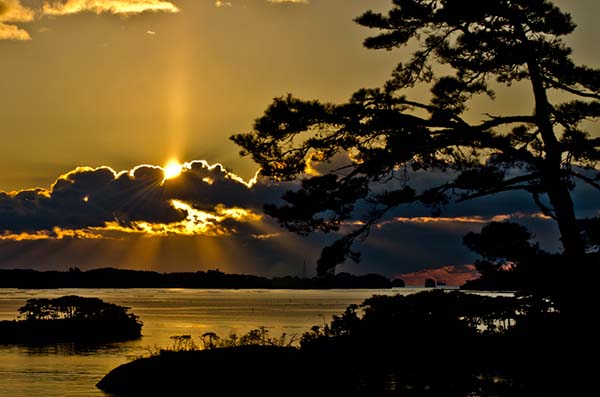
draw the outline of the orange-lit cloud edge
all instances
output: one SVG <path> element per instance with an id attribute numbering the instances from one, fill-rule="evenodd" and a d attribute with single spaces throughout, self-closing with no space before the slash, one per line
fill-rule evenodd
<path id="1" fill-rule="evenodd" d="M 442 216 L 434 217 L 417 216 L 411 217 L 396 217 L 378 222 L 373 227 L 379 230 L 385 228 L 386 226 L 400 223 L 421 224 L 436 224 L 440 225 L 451 224 L 486 224 L 490 222 L 503 222 L 527 219 L 552 220 L 552 218 L 540 212 L 533 213 L 516 212 L 505 214 L 498 214 L 491 216 L 481 216 L 477 215 L 467 216 L 443 217 Z M 363 226 L 365 222 L 358 220 L 346 222 L 344 226 Z"/>
<path id="2" fill-rule="evenodd" d="M 405 281 L 406 285 L 413 286 L 423 286 L 427 279 L 432 279 L 438 282 L 444 282 L 450 286 L 459 286 L 470 280 L 477 279 L 480 275 L 473 264 L 467 264 L 465 265 L 448 265 L 436 268 L 420 270 L 415 272 L 406 273 L 395 276 L 394 278 L 400 278 Z"/>
<path id="3" fill-rule="evenodd" d="M 153 0 L 46 0 L 37 8 L 22 4 L 22 0 L 0 0 L 0 40 L 29 41 L 31 37 L 28 31 L 19 27 L 14 23 L 27 23 L 32 22 L 44 16 L 54 17 L 89 12 L 98 14 L 107 13 L 115 15 L 127 16 L 149 12 L 176 13 L 181 11 L 172 1 Z"/>
<path id="4" fill-rule="evenodd" d="M 174 14 L 182 11 L 173 1 L 157 0 L 46 0 L 40 5 L 36 7 L 32 5 L 24 5 L 21 0 L 0 0 L 0 40 L 28 41 L 32 39 L 29 31 L 14 24 L 28 23 L 39 19 L 45 16 L 56 17 L 83 13 L 110 14 L 122 16 L 128 16 L 150 12 Z M 275 5 L 308 5 L 310 0 L 264 0 L 268 3 Z M 214 6 L 218 8 L 226 8 L 234 6 L 232 1 L 214 1 Z M 147 34 L 155 34 L 151 30 Z"/>

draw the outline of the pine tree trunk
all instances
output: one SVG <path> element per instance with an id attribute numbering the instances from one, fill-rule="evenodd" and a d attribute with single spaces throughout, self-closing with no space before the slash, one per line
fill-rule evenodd
<path id="1" fill-rule="evenodd" d="M 524 48 L 529 57 L 527 63 L 535 101 L 535 119 L 544 143 L 545 155 L 541 171 L 543 188 L 547 193 L 554 211 L 560 233 L 565 255 L 570 259 L 578 261 L 583 259 L 585 252 L 585 246 L 578 227 L 572 198 L 561 169 L 562 153 L 559 142 L 554 132 L 551 117 L 551 108 L 543 82 L 541 72 L 532 52 L 528 48 L 526 37 L 523 33 Z"/>
<path id="2" fill-rule="evenodd" d="M 561 236 L 561 240 L 564 248 L 564 252 L 570 259 L 582 259 L 585 253 L 585 247 L 578 228 L 572 199 L 569 191 L 565 186 L 561 186 L 560 177 L 543 183 L 547 186 L 549 199 L 554 211 Z M 551 184 L 555 184 L 556 179 L 560 179 L 557 187 L 547 185 Z"/>

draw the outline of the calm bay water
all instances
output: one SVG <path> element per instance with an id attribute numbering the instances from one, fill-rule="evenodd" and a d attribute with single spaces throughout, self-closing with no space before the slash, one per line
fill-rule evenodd
<path id="1" fill-rule="evenodd" d="M 95 388 L 95 384 L 111 369 L 147 352 L 156 346 L 168 347 L 171 343 L 170 336 L 174 335 L 191 334 L 198 343 L 200 334 L 211 331 L 225 337 L 232 331 L 242 334 L 253 328 L 265 326 L 272 336 L 301 334 L 314 325 L 321 325 L 330 321 L 333 314 L 341 314 L 349 304 L 358 303 L 375 294 L 415 293 L 417 289 L 406 288 L 390 290 L 210 290 L 184 289 L 86 289 L 30 290 L 0 289 L 0 320 L 16 319 L 18 309 L 27 299 L 45 297 L 49 298 L 73 294 L 88 297 L 97 297 L 109 302 L 129 307 L 144 323 L 141 340 L 92 346 L 78 346 L 70 344 L 57 344 L 39 347 L 19 345 L 0 345 L 0 396 L 24 397 L 28 396 L 61 397 L 70 396 L 101 397 L 107 395 Z"/>

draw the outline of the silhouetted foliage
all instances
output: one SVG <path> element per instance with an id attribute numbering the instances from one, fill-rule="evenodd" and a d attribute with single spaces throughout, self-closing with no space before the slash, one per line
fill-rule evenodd
<path id="1" fill-rule="evenodd" d="M 588 263 L 586 277 L 576 285 L 564 285 L 569 282 L 568 270 L 572 263 L 568 256 L 561 254 L 547 252 L 539 248 L 538 244 L 531 242 L 533 237 L 524 226 L 510 222 L 491 222 L 482 228 L 480 233 L 468 233 L 464 238 L 465 245 L 482 257 L 475 262 L 475 267 L 481 275 L 479 279 L 468 281 L 460 288 L 464 289 L 516 291 L 521 294 L 534 295 L 551 299 L 563 309 L 565 304 L 573 303 L 584 309 L 589 302 L 581 299 L 583 294 L 590 294 L 598 272 L 598 266 L 600 259 L 597 252 L 590 252 L 577 264 Z M 593 220 L 587 220 L 585 224 L 591 224 L 588 230 L 592 231 Z M 593 245 L 587 245 L 591 250 Z"/>
<path id="2" fill-rule="evenodd" d="M 563 337 L 563 326 L 557 313 L 547 301 L 508 297 L 489 297 L 452 291 L 435 290 L 406 296 L 374 296 L 360 305 L 352 305 L 323 327 L 316 326 L 302 336 L 300 348 L 281 347 L 286 345 L 269 337 L 264 328 L 253 330 L 240 337 L 230 338 L 226 344 L 211 333 L 202 336 L 210 347 L 203 351 L 176 350 L 161 350 L 159 354 L 123 365 L 110 372 L 98 385 L 101 389 L 124 396 L 153 395 L 187 395 L 192 390 L 198 389 L 214 391 L 224 395 L 247 394 L 299 396 L 316 395 L 381 396 L 480 396 L 553 395 L 565 384 L 558 362 L 566 351 L 561 345 L 546 350 L 549 341 Z M 531 334 L 532 329 L 546 329 L 545 333 Z M 202 373 L 202 382 L 198 382 L 197 375 Z"/>
<path id="3" fill-rule="evenodd" d="M 263 326 L 251 330 L 239 337 L 236 331 L 231 331 L 227 337 L 222 338 L 213 332 L 206 332 L 200 336 L 200 346 L 195 343 L 191 335 L 179 335 L 171 336 L 174 345 L 167 349 L 159 349 L 158 354 L 166 352 L 199 350 L 200 348 L 205 349 L 226 348 L 242 346 L 262 346 L 291 347 L 296 343 L 297 339 L 296 334 L 288 338 L 287 333 L 283 333 L 278 337 L 271 337 L 268 330 Z"/>
<path id="4" fill-rule="evenodd" d="M 531 298 L 491 297 L 450 291 L 435 290 L 404 296 L 376 296 L 368 299 L 360 306 L 352 305 L 340 316 L 334 316 L 333 321 L 323 327 L 315 326 L 301 337 L 301 350 L 335 358 L 336 364 L 352 368 L 354 379 L 346 379 L 355 389 L 391 395 L 451 395 L 455 396 L 482 395 L 510 396 L 531 393 L 544 395 L 560 382 L 549 381 L 546 376 L 560 370 L 560 358 L 552 357 L 558 351 L 564 351 L 563 346 L 553 346 L 557 349 L 554 353 L 548 347 L 554 338 L 564 336 L 564 330 L 558 313 L 548 301 Z M 395 392 L 388 388 L 390 380 L 394 383 Z"/>
<path id="5" fill-rule="evenodd" d="M 355 216 L 357 205 L 368 205 L 370 209 L 359 226 L 324 250 L 318 263 L 318 273 L 323 276 L 331 275 L 335 266 L 350 258 L 357 261 L 359 254 L 350 250 L 354 241 L 366 237 L 371 226 L 396 207 L 408 203 L 419 202 L 432 208 L 435 214 L 451 200 L 460 202 L 508 191 L 521 191 L 529 194 L 542 212 L 557 222 L 565 254 L 583 267 L 584 245 L 570 192 L 579 181 L 600 190 L 597 166 L 600 159 L 600 138 L 591 138 L 581 123 L 600 117 L 600 70 L 576 65 L 564 40 L 576 27 L 571 17 L 547 0 L 507 0 L 472 2 L 457 0 L 397 0 L 387 15 L 368 11 L 356 19 L 359 25 L 378 30 L 379 34 L 364 40 L 367 48 L 388 50 L 414 43 L 417 50 L 393 71 L 391 79 L 381 88 L 359 90 L 343 105 L 300 100 L 290 95 L 277 98 L 255 122 L 253 132 L 230 137 L 261 167 L 263 175 L 283 180 L 291 180 L 303 175 L 309 160 L 313 169 L 348 154 L 348 163 L 326 174 L 303 179 L 299 191 L 286 193 L 283 206 L 267 205 L 264 210 L 290 230 L 301 234 L 338 231 L 341 223 Z M 468 121 L 468 102 L 475 97 L 494 97 L 493 86 L 510 86 L 521 81 L 529 83 L 534 102 L 533 108 L 516 115 L 489 115 L 478 123 Z M 446 171 L 447 181 L 420 189 L 411 183 L 410 170 Z M 428 86 L 431 95 L 428 103 L 408 99 L 404 93 L 415 85 Z"/>
<path id="6" fill-rule="evenodd" d="M 42 298 L 30 299 L 18 311 L 24 319 L 19 321 L 0 321 L 0 343 L 35 343 L 58 342 L 82 342 L 116 341 L 139 338 L 141 334 L 142 323 L 136 315 L 128 312 L 129 308 L 105 302 L 97 298 L 88 298 L 72 295 L 51 299 Z"/>
<path id="7" fill-rule="evenodd" d="M 486 259 L 504 258 L 508 261 L 521 261 L 537 254 L 539 249 L 529 241 L 533 237 L 525 227 L 519 224 L 510 222 L 491 222 L 482 228 L 481 233 L 468 233 L 464 238 L 464 242 L 467 247 L 476 252 Z"/>
<path id="8" fill-rule="evenodd" d="M 466 289 L 522 291 L 527 288 L 531 290 L 533 286 L 541 284 L 544 274 L 548 275 L 551 270 L 556 270 L 547 265 L 544 271 L 535 265 L 550 254 L 544 252 L 535 244 L 530 241 L 532 236 L 524 226 L 510 222 L 492 222 L 482 228 L 480 233 L 468 233 L 464 238 L 465 245 L 470 249 L 480 255 L 482 259 L 476 261 L 475 266 L 481 275 L 479 279 L 467 282 L 462 288 Z"/>
<path id="9" fill-rule="evenodd" d="M 396 288 L 398 287 L 402 288 L 406 285 L 404 280 L 399 278 L 396 278 L 392 280 L 392 287 Z"/>
<path id="10" fill-rule="evenodd" d="M 477 335 L 505 333 L 515 327 L 518 321 L 531 312 L 549 313 L 554 310 L 549 302 L 539 304 L 530 298 L 490 297 L 453 291 L 434 290 L 410 295 L 382 296 L 375 296 L 366 300 L 360 305 L 350 305 L 341 316 L 334 315 L 331 323 L 322 327 L 314 327 L 302 336 L 301 343 L 305 345 L 321 338 L 332 338 L 346 336 L 374 339 L 368 343 L 372 346 L 377 345 L 393 344 L 392 340 L 410 340 L 424 332 L 428 334 L 444 331 L 449 338 L 453 340 L 452 332 L 465 333 L 461 338 L 469 338 Z M 365 312 L 361 317 L 360 312 Z"/>
<path id="11" fill-rule="evenodd" d="M 436 286 L 436 281 L 433 279 L 430 278 L 425 281 L 424 286 L 426 288 L 435 288 Z"/>
<path id="12" fill-rule="evenodd" d="M 600 217 L 597 217 L 581 220 L 580 221 L 580 227 L 583 231 L 583 237 L 589 252 L 594 252 L 598 253 L 600 250 Z"/>
<path id="13" fill-rule="evenodd" d="M 198 346 L 193 340 L 191 335 L 175 335 L 170 337 L 172 341 L 172 346 L 170 351 L 188 351 L 197 350 Z"/>
<path id="14" fill-rule="evenodd" d="M 203 349 L 210 349 L 218 347 L 218 345 L 220 338 L 215 332 L 206 332 L 200 336 L 201 341 L 201 345 Z"/>

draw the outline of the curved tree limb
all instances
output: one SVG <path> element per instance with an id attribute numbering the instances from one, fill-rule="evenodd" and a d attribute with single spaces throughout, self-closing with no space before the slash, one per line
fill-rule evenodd
<path id="1" fill-rule="evenodd" d="M 600 94 L 598 93 L 582 91 L 568 86 L 568 85 L 561 83 L 554 79 L 549 78 L 548 76 L 544 76 L 544 80 L 546 81 L 556 88 L 570 93 L 581 97 L 590 98 L 600 100 Z"/>
<path id="2" fill-rule="evenodd" d="M 571 170 L 569 172 L 570 176 L 571 175 L 586 182 L 587 183 L 597 189 L 600 190 L 600 183 L 596 182 L 596 180 L 592 178 L 590 178 L 586 176 Z"/>

